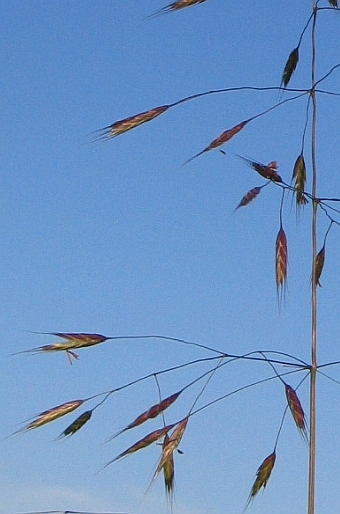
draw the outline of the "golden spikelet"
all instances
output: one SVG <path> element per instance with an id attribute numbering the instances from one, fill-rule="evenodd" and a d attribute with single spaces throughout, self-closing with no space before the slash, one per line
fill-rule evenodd
<path id="1" fill-rule="evenodd" d="M 30 430 L 36 429 L 61 417 L 72 412 L 84 403 L 84 400 L 76 400 L 74 401 L 67 402 L 47 410 L 41 413 L 31 422 L 17 432 L 17 433 Z"/>
<path id="2" fill-rule="evenodd" d="M 109 338 L 100 334 L 92 333 L 52 333 L 51 331 L 50 335 L 52 335 L 63 338 L 70 344 L 69 348 L 80 348 L 88 346 L 96 345 L 105 341 Z"/>
<path id="3" fill-rule="evenodd" d="M 160 106 L 124 119 L 116 121 L 116 122 L 98 131 L 100 134 L 97 140 L 106 139 L 110 138 L 115 137 L 135 128 L 144 123 L 148 122 L 152 120 L 166 111 L 170 106 L 165 104 L 164 106 Z"/>
<path id="4" fill-rule="evenodd" d="M 173 455 L 170 455 L 163 465 L 163 471 L 164 483 L 166 495 L 170 504 L 171 508 L 173 504 L 174 486 L 174 460 Z"/>
<path id="5" fill-rule="evenodd" d="M 287 241 L 285 233 L 281 224 L 276 240 L 275 264 L 276 274 L 276 284 L 278 292 L 283 289 L 286 283 L 287 275 L 288 249 L 287 251 Z"/>
<path id="6" fill-rule="evenodd" d="M 288 84 L 294 71 L 295 70 L 298 63 L 299 57 L 299 47 L 296 47 L 290 54 L 288 59 L 285 65 L 283 73 L 281 83 L 281 87 L 283 83 L 283 88 L 287 87 Z"/>
<path id="7" fill-rule="evenodd" d="M 178 447 L 182 438 L 190 416 L 188 416 L 176 424 L 172 434 L 169 436 L 167 431 L 162 447 L 162 453 L 155 472 L 151 481 L 150 487 L 163 469 L 163 471 L 166 493 L 170 501 L 170 505 L 172 505 L 172 501 L 174 481 L 174 461 L 173 456 L 175 451 Z"/>
<path id="8" fill-rule="evenodd" d="M 156 471 L 157 475 L 162 468 L 164 463 L 168 458 L 169 456 L 173 454 L 178 447 L 182 438 L 188 422 L 189 417 L 187 417 L 177 424 L 169 438 L 166 445 L 163 449 L 162 456 Z"/>
<path id="9" fill-rule="evenodd" d="M 297 207 L 307 204 L 307 200 L 304 194 L 305 185 L 306 181 L 306 168 L 303 154 L 301 153 L 296 160 L 294 166 L 293 171 L 292 180 L 295 180 L 294 189 L 294 193 L 296 197 L 296 201 Z"/>
<path id="10" fill-rule="evenodd" d="M 192 157 L 183 164 L 184 165 L 190 162 L 205 153 L 220 146 L 231 139 L 235 135 L 242 130 L 245 126 L 250 120 L 246 120 L 236 125 L 230 129 L 226 130 L 216 138 L 205 148 L 200 152 Z"/>
<path id="11" fill-rule="evenodd" d="M 37 332 L 40 334 L 54 335 L 65 340 L 51 344 L 37 347 L 19 352 L 19 354 L 24 353 L 53 352 L 65 351 L 70 364 L 72 364 L 71 356 L 76 359 L 79 357 L 71 350 L 88 347 L 102 343 L 110 339 L 110 338 L 100 334 L 90 333 L 71 333 L 49 332 Z"/>
<path id="12" fill-rule="evenodd" d="M 163 463 L 162 467 L 163 471 L 164 483 L 166 495 L 170 505 L 171 511 L 173 506 L 174 486 L 174 479 L 175 475 L 174 466 L 174 457 L 172 452 L 168 457 Z M 169 436 L 166 434 L 164 438 L 162 449 L 164 451 L 169 441 Z"/>
<path id="13" fill-rule="evenodd" d="M 83 413 L 66 428 L 59 437 L 61 438 L 73 435 L 75 433 L 81 429 L 90 419 L 92 415 L 92 410 L 88 410 Z"/>
<path id="14" fill-rule="evenodd" d="M 324 264 L 325 258 L 325 243 L 318 253 L 316 257 L 315 266 L 315 281 L 316 285 L 321 287 L 320 279 L 322 272 Z"/>
<path id="15" fill-rule="evenodd" d="M 305 423 L 305 415 L 300 401 L 295 390 L 289 385 L 285 383 L 285 391 L 288 405 L 292 415 L 295 423 L 300 432 L 305 440 L 307 441 L 307 435 Z"/>
<path id="16" fill-rule="evenodd" d="M 268 457 L 266 457 L 258 469 L 256 473 L 256 478 L 254 482 L 248 499 L 247 506 L 254 498 L 262 487 L 265 488 L 266 486 L 274 466 L 276 458 L 276 454 L 274 450 Z"/>
<path id="17" fill-rule="evenodd" d="M 41 334 L 53 335 L 61 338 L 65 340 L 63 341 L 26 350 L 19 353 L 25 353 L 29 352 L 31 353 L 42 352 L 65 351 L 73 349 L 77 349 L 91 346 L 99 344 L 108 340 L 109 338 L 100 334 L 82 333 L 76 333 L 44 332 Z"/>

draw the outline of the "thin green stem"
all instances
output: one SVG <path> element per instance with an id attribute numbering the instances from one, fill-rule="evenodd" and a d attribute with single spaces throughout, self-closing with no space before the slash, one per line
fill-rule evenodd
<path id="1" fill-rule="evenodd" d="M 316 288 L 317 284 L 316 277 L 316 247 L 317 225 L 317 202 L 313 200 L 312 221 L 311 233 L 312 239 L 312 277 L 311 300 L 311 357 L 310 380 L 310 421 L 309 444 L 309 469 L 308 492 L 308 514 L 314 514 L 315 508 L 315 465 L 316 443 L 316 383 L 317 361 L 317 305 Z M 311 134 L 311 151 L 312 173 L 312 197 L 316 198 L 317 177 L 316 158 L 316 113 L 315 74 L 316 48 L 315 35 L 317 12 L 317 6 L 315 0 L 312 0 L 313 6 L 313 19 L 311 35 L 312 58 L 311 67 L 311 90 L 310 94 L 312 109 Z"/>

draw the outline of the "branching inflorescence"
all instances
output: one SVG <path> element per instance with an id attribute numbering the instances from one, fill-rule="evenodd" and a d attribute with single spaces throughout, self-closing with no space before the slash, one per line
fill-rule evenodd
<path id="1" fill-rule="evenodd" d="M 146 380 L 158 378 L 177 369 L 211 363 L 210 367 L 180 389 L 155 403 L 141 413 L 118 432 L 109 438 L 109 440 L 161 416 L 164 423 L 148 433 L 108 462 L 105 467 L 121 459 L 161 441 L 161 453 L 152 482 L 163 472 L 166 491 L 172 507 L 174 480 L 174 454 L 178 448 L 190 419 L 210 407 L 250 387 L 256 387 L 273 380 L 279 380 L 283 385 L 285 396 L 282 419 L 276 436 L 273 450 L 257 468 L 255 480 L 250 491 L 247 506 L 252 502 L 260 489 L 265 488 L 273 470 L 276 458 L 277 446 L 286 412 L 290 413 L 296 427 L 305 441 L 309 442 L 305 412 L 297 393 L 298 387 L 294 388 L 285 381 L 284 377 L 298 372 L 304 374 L 300 384 L 310 375 L 313 366 L 289 354 L 259 350 L 243 355 L 237 355 L 195 342 L 160 335 L 122 336 L 105 336 L 101 334 L 46 332 L 63 340 L 19 353 L 52 353 L 65 352 L 70 363 L 78 357 L 74 350 L 88 348 L 105 342 L 132 339 L 162 339 L 167 342 L 191 345 L 215 355 L 183 363 L 177 366 L 160 370 L 141 377 L 131 382 L 80 400 L 72 400 L 42 412 L 18 432 L 33 430 L 73 412 L 86 402 L 97 401 L 94 407 L 83 412 L 60 434 L 61 438 L 72 436 L 91 420 L 93 412 L 102 405 L 113 395 Z M 97 139 L 104 140 L 113 138 L 154 120 L 175 106 L 209 95 L 239 91 L 254 90 L 266 92 L 276 90 L 282 95 L 292 95 L 274 104 L 265 110 L 247 117 L 230 126 L 187 161 L 185 165 L 217 148 L 223 153 L 222 147 L 249 125 L 275 109 L 282 108 L 289 102 L 306 100 L 306 116 L 303 127 L 301 149 L 295 160 L 292 171 L 282 170 L 279 175 L 277 161 L 263 163 L 259 160 L 240 157 L 243 163 L 252 169 L 263 182 L 249 189 L 240 200 L 235 210 L 248 206 L 256 199 L 265 187 L 280 187 L 282 192 L 279 208 L 279 228 L 275 243 L 275 282 L 280 303 L 288 275 L 288 239 L 284 229 L 283 205 L 286 198 L 294 198 L 298 212 L 310 205 L 327 217 L 329 225 L 323 239 L 323 243 L 312 264 L 312 288 L 319 286 L 325 262 L 326 242 L 331 229 L 340 225 L 339 210 L 333 206 L 340 198 L 317 198 L 314 186 L 309 192 L 306 188 L 308 173 L 305 156 L 305 140 L 310 116 L 313 120 L 313 104 L 311 100 L 317 93 L 335 95 L 340 94 L 320 89 L 320 84 L 340 67 L 337 63 L 326 75 L 305 89 L 293 89 L 289 87 L 293 75 L 299 68 L 301 43 L 308 29 L 315 30 L 317 11 L 328 11 L 338 8 L 337 0 L 329 0 L 327 9 L 316 4 L 302 31 L 297 44 L 290 53 L 283 69 L 280 86 L 260 88 L 251 87 L 229 88 L 208 91 L 183 98 L 175 102 L 153 108 L 114 122 L 101 130 Z M 252 361 L 271 366 L 275 375 L 232 389 L 199 407 L 195 406 L 214 375 L 219 375 L 229 363 L 236 361 Z M 204 380 L 202 391 L 194 398 L 191 409 L 181 418 L 169 423 L 165 423 L 165 412 L 168 416 L 172 406 L 192 385 Z M 173 12 L 202 3 L 206 0 L 179 0 L 168 5 L 155 14 Z M 278 373 L 275 367 L 276 363 L 289 367 L 289 371 Z M 339 363 L 328 363 L 319 367 L 331 366 Z"/>

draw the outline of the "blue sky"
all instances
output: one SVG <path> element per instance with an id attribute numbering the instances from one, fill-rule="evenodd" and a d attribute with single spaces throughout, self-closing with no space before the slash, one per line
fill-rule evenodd
<path id="1" fill-rule="evenodd" d="M 251 123 L 223 147 L 226 155 L 213 150 L 181 168 L 181 164 L 207 146 L 221 132 L 275 104 L 279 98 L 277 91 L 216 94 L 174 107 L 150 123 L 114 139 L 92 143 L 92 132 L 123 118 L 210 89 L 245 86 L 279 86 L 286 58 L 296 45 L 312 8 L 307 0 L 294 8 L 283 1 L 249 4 L 212 0 L 180 12 L 147 19 L 148 15 L 165 6 L 163 0 L 126 1 L 0 1 L 2 83 L 1 261 L 2 265 L 1 330 L 2 439 L 23 426 L 24 421 L 52 406 L 112 389 L 143 376 L 213 354 L 197 347 L 157 339 L 114 341 L 79 351 L 80 359 L 70 367 L 64 354 L 10 355 L 26 349 L 54 342 L 54 337 L 29 332 L 97 332 L 108 336 L 158 334 L 185 339 L 238 355 L 258 349 L 287 352 L 308 361 L 310 332 L 310 206 L 297 217 L 290 197 L 285 200 L 283 222 L 288 241 L 289 265 L 285 304 L 278 310 L 274 270 L 275 239 L 279 228 L 280 189 L 270 184 L 251 205 L 232 213 L 242 196 L 253 187 L 262 185 L 265 181 L 238 159 L 237 154 L 266 163 L 276 159 L 281 177 L 290 182 L 294 162 L 300 151 L 307 99 L 289 103 Z M 104 464 L 162 423 L 160 418 L 105 444 L 108 438 L 158 401 L 157 383 L 151 379 L 109 397 L 80 432 L 63 442 L 54 440 L 74 418 L 74 414 L 34 431 L 1 442 L 1 514 L 56 510 L 161 514 L 168 512 L 161 476 L 145 495 L 161 451 L 154 445 L 99 472 Z M 284 387 L 278 380 L 252 388 L 218 403 L 191 418 L 180 446 L 184 454 L 176 456 L 175 512 L 179 514 L 242 512 L 259 465 L 272 450 L 285 405 Z M 260 492 L 248 512 L 300 513 L 306 511 L 307 449 L 288 415 L 278 443 L 276 464 L 265 493 Z M 339 386 L 320 376 L 318 383 L 317 513 L 339 512 L 338 494 Z M 319 363 L 339 359 L 338 341 L 339 289 L 339 226 L 329 232 L 318 310 Z M 340 197 L 339 152 L 339 99 L 323 95 L 318 97 L 317 153 L 319 196 Z M 199 407 L 245 384 L 273 375 L 268 365 L 237 361 L 217 372 L 199 401 Z M 339 14 L 331 10 L 318 13 L 316 77 L 321 77 L 339 61 Z M 177 391 L 212 366 L 205 363 L 158 377 L 163 398 Z M 291 87 L 310 87 L 310 34 L 307 30 L 300 49 L 300 61 L 291 81 Z M 203 383 L 185 391 L 166 414 L 166 422 L 178 421 L 188 412 Z M 339 70 L 323 82 L 323 88 L 339 92 Z M 329 221 L 321 213 L 318 228 L 318 249 L 322 244 Z M 307 381 L 299 389 L 300 398 L 308 414 Z M 307 190 L 310 186 L 310 151 L 306 144 Z M 288 378 L 294 388 L 302 376 Z M 338 367 L 328 373 L 340 380 Z"/>

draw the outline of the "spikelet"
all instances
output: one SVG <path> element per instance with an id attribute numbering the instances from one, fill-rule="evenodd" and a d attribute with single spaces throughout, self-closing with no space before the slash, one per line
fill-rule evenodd
<path id="1" fill-rule="evenodd" d="M 168 501 L 171 513 L 173 509 L 174 487 L 175 473 L 173 452 L 168 455 L 168 456 L 163 462 L 162 466 L 158 465 L 152 479 L 146 492 L 148 492 L 151 486 L 161 471 L 163 471 L 163 475 L 165 490 L 166 497 Z M 166 448 L 169 443 L 169 436 L 170 435 L 166 434 L 163 440 L 162 449 L 162 454 L 160 461 L 163 455 Z"/>
<path id="2" fill-rule="evenodd" d="M 178 447 L 182 438 L 188 422 L 189 418 L 190 417 L 186 417 L 180 422 L 177 425 L 170 436 L 168 441 L 163 450 L 161 458 L 158 466 L 156 472 L 155 477 L 162 468 L 164 463 L 174 452 Z"/>
<path id="3" fill-rule="evenodd" d="M 306 170 L 304 158 L 303 154 L 301 153 L 296 160 L 294 165 L 292 179 L 293 180 L 295 179 L 294 189 L 294 193 L 296 196 L 296 201 L 297 207 L 307 204 L 307 200 L 304 194 L 304 190 L 306 181 Z"/>
<path id="4" fill-rule="evenodd" d="M 251 160 L 241 156 L 237 156 L 240 158 L 250 167 L 253 169 L 264 178 L 268 180 L 275 182 L 282 182 L 281 176 L 277 174 L 277 162 L 273 161 L 267 165 L 262 164 L 256 161 Z"/>
<path id="5" fill-rule="evenodd" d="M 316 257 L 315 266 L 315 279 L 316 285 L 321 287 L 321 284 L 319 280 L 321 276 L 324 264 L 325 256 L 325 243 L 318 253 Z"/>
<path id="6" fill-rule="evenodd" d="M 158 476 L 163 469 L 166 492 L 169 496 L 170 504 L 172 499 L 174 479 L 174 465 L 173 456 L 175 451 L 178 447 L 180 443 L 187 425 L 190 416 L 188 416 L 174 426 L 175 428 L 170 436 L 167 435 L 164 439 L 162 447 L 162 454 L 157 466 L 156 470 L 154 474 L 149 487 L 151 486 Z"/>
<path id="7" fill-rule="evenodd" d="M 286 283 L 287 275 L 287 264 L 288 260 L 287 241 L 285 233 L 281 224 L 276 240 L 275 264 L 276 274 L 276 283 L 278 294 L 282 291 Z"/>
<path id="8" fill-rule="evenodd" d="M 174 479 L 175 475 L 174 466 L 174 457 L 172 452 L 168 457 L 163 464 L 163 472 L 165 491 L 167 498 L 169 502 L 170 508 L 172 511 L 174 492 Z M 169 437 L 167 434 L 164 439 L 163 446 L 163 452 L 168 443 Z"/>
<path id="9" fill-rule="evenodd" d="M 142 124 L 150 121 L 166 111 L 170 106 L 168 105 L 164 105 L 149 110 L 121 120 L 119 120 L 112 124 L 98 131 L 100 134 L 97 140 L 106 139 L 112 138 L 122 134 L 128 131 L 133 129 Z"/>
<path id="10" fill-rule="evenodd" d="M 71 365 L 72 363 L 71 356 L 77 359 L 78 357 L 75 353 L 70 350 L 88 347 L 102 343 L 110 339 L 110 338 L 100 334 L 82 333 L 37 332 L 41 334 L 53 335 L 65 340 L 51 344 L 42 346 L 18 352 L 18 354 L 27 353 L 52 352 L 65 351 Z"/>
<path id="11" fill-rule="evenodd" d="M 72 435 L 81 429 L 90 419 L 92 415 L 92 410 L 88 410 L 83 413 L 65 429 L 59 437 L 59 438 L 63 438 Z"/>
<path id="12" fill-rule="evenodd" d="M 47 410 L 40 413 L 33 421 L 29 423 L 21 429 L 14 433 L 19 433 L 24 432 L 38 428 L 59 418 L 65 415 L 70 413 L 76 409 L 85 402 L 83 400 L 77 400 L 73 401 L 67 402 Z"/>
<path id="13" fill-rule="evenodd" d="M 187 417 L 177 424 L 177 425 L 170 436 L 168 438 L 166 442 L 163 446 L 162 454 L 159 462 L 157 467 L 152 481 L 155 480 L 162 469 L 164 465 L 173 455 L 175 451 L 179 445 L 187 425 L 189 417 Z"/>
<path id="14" fill-rule="evenodd" d="M 159 14 L 164 14 L 166 13 L 175 11 L 204 2 L 205 0 L 178 0 L 161 9 L 152 15 L 150 16 L 153 16 Z"/>
<path id="15" fill-rule="evenodd" d="M 330 5 L 335 8 L 338 9 L 338 0 L 328 0 Z"/>
<path id="16" fill-rule="evenodd" d="M 246 120 L 236 125 L 230 129 L 226 130 L 211 142 L 207 147 L 197 154 L 192 157 L 183 164 L 184 165 L 190 162 L 205 153 L 220 146 L 231 139 L 235 135 L 242 130 L 245 126 L 250 120 Z"/>
<path id="17" fill-rule="evenodd" d="M 243 196 L 241 200 L 237 206 L 234 211 L 235 211 L 241 207 L 243 207 L 247 205 L 255 199 L 256 197 L 260 192 L 262 188 L 262 186 L 260 187 L 256 187 L 250 190 Z"/>
<path id="18" fill-rule="evenodd" d="M 20 353 L 32 352 L 33 353 L 42 351 L 42 352 L 65 351 L 73 349 L 77 349 L 91 346 L 99 344 L 111 338 L 109 338 L 100 334 L 80 333 L 63 333 L 45 332 L 42 334 L 52 335 L 64 339 L 64 341 L 38 347 L 30 349 Z"/>
<path id="19" fill-rule="evenodd" d="M 258 469 L 256 473 L 256 478 L 253 485 L 247 502 L 247 507 L 257 494 L 262 487 L 265 488 L 270 476 L 276 460 L 276 454 L 274 450 L 273 453 L 266 457 Z"/>
<path id="20" fill-rule="evenodd" d="M 299 57 L 299 47 L 296 47 L 290 54 L 288 59 L 285 65 L 283 73 L 281 83 L 281 87 L 283 83 L 284 89 L 288 84 L 294 71 L 295 70 L 298 63 Z"/>
<path id="21" fill-rule="evenodd" d="M 134 428 L 142 424 L 148 420 L 155 418 L 173 404 L 178 398 L 182 391 L 180 391 L 163 400 L 157 404 L 156 404 L 146 411 L 140 415 L 132 422 L 113 436 L 110 440 L 111 440 L 126 431 Z"/>
<path id="22" fill-rule="evenodd" d="M 146 435 L 146 436 L 135 443 L 116 457 L 107 463 L 104 467 L 105 468 L 114 462 L 139 450 L 147 447 L 161 438 L 175 426 L 175 424 L 172 424 L 156 430 Z"/>
<path id="23" fill-rule="evenodd" d="M 305 440 L 307 441 L 307 435 L 305 421 L 305 415 L 299 399 L 295 390 L 289 385 L 285 383 L 285 391 L 288 405 L 292 415 L 295 423 L 300 432 Z"/>

